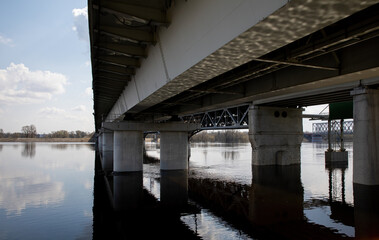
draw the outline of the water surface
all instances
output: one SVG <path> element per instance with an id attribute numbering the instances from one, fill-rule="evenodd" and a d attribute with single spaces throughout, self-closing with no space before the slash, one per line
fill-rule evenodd
<path id="1" fill-rule="evenodd" d="M 378 229 L 379 219 L 377 199 L 378 189 L 353 185 L 352 180 L 352 145 L 346 145 L 350 155 L 348 163 L 332 167 L 325 164 L 324 153 L 327 146 L 322 144 L 304 143 L 301 148 L 301 165 L 269 167 L 251 167 L 251 144 L 191 144 L 190 171 L 160 171 L 159 163 L 144 164 L 144 173 L 114 175 L 109 172 L 104 172 L 101 167 L 100 155 L 91 144 L 53 143 L 1 143 L 0 148 L 0 239 L 178 239 L 334 239 L 358 237 L 379 237 Z M 146 144 L 147 155 L 159 157 L 159 148 L 154 144 Z"/>

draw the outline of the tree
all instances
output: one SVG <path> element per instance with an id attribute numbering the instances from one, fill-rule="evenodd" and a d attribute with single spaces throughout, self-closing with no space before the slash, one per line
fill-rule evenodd
<path id="1" fill-rule="evenodd" d="M 4 137 L 4 133 L 3 129 L 0 129 L 0 138 L 3 138 Z"/>
<path id="2" fill-rule="evenodd" d="M 37 134 L 36 128 L 33 124 L 29 126 L 23 126 L 21 130 L 23 134 L 24 137 L 29 138 L 35 138 Z"/>

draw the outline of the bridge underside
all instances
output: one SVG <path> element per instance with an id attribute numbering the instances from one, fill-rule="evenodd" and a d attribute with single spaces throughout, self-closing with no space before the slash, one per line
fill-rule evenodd
<path id="1" fill-rule="evenodd" d="M 352 101 L 353 97 L 349 94 L 353 88 L 361 85 L 377 87 L 379 83 L 379 43 L 379 5 L 375 5 L 365 10 L 324 28 L 283 47 L 269 53 L 261 57 L 194 87 L 141 112 L 136 116 L 142 116 L 157 113 L 164 115 L 184 115 L 191 113 L 210 110 L 217 108 L 236 105 L 252 101 L 256 105 L 263 105 L 285 107 L 298 107 L 346 101 Z"/>
<path id="2" fill-rule="evenodd" d="M 89 0 L 89 12 L 93 77 L 95 124 L 98 130 L 103 120 L 111 121 L 115 119 L 122 120 L 157 121 L 167 120 L 174 116 L 179 116 L 252 102 L 257 105 L 296 107 L 351 100 L 350 91 L 359 84 L 375 86 L 379 84 L 379 61 L 378 57 L 379 49 L 379 15 L 379 5 L 377 1 L 336 3 L 332 1 L 321 1 L 309 3 L 294 0 L 284 4 L 279 9 L 202 60 L 187 70 L 179 65 L 185 71 L 179 74 L 170 68 L 170 61 L 179 61 L 181 57 L 170 59 L 169 53 L 164 50 L 169 48 L 160 29 L 175 29 L 175 11 L 184 5 L 178 1 L 173 8 L 170 1 L 147 1 L 142 5 L 133 1 L 118 2 L 98 0 Z M 144 65 L 148 63 L 159 48 L 167 78 L 164 85 L 154 79 L 149 83 L 140 82 Z M 310 14 L 319 14 L 315 23 Z M 160 72 L 155 72 L 150 77 L 159 77 Z M 133 97 L 138 99 L 139 103 L 134 103 Z M 150 91 L 142 92 L 144 87 Z M 183 55 L 183 61 L 188 60 Z M 156 90 L 149 90 L 155 86 Z"/>

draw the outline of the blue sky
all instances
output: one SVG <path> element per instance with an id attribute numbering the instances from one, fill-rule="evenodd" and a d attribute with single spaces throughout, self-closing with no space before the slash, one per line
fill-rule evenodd
<path id="1" fill-rule="evenodd" d="M 63 129 L 70 130 L 94 131 L 93 114 L 91 80 L 91 75 L 86 0 L 68 0 L 62 1 L 40 0 L 14 0 L 0 2 L 0 128 L 7 132 L 21 131 L 22 126 L 34 124 L 40 134 Z"/>

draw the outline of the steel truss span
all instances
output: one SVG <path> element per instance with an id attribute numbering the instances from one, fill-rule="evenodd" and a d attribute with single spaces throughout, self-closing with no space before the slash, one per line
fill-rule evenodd
<path id="1" fill-rule="evenodd" d="M 313 130 L 313 134 L 326 135 L 328 134 L 328 124 L 327 122 L 325 123 L 313 123 L 312 126 Z M 343 124 L 343 132 L 349 134 L 353 134 L 354 128 L 354 121 L 344 121 Z M 335 121 L 331 121 L 331 132 L 340 132 L 341 126 L 341 124 L 339 120 L 333 120 Z"/>
<path id="2" fill-rule="evenodd" d="M 235 106 L 227 108 L 218 109 L 216 110 L 199 113 L 189 115 L 181 116 L 181 120 L 187 123 L 200 123 L 201 125 L 200 130 L 205 130 L 228 129 L 248 129 L 248 117 L 249 105 L 238 105 L 240 106 Z"/>

